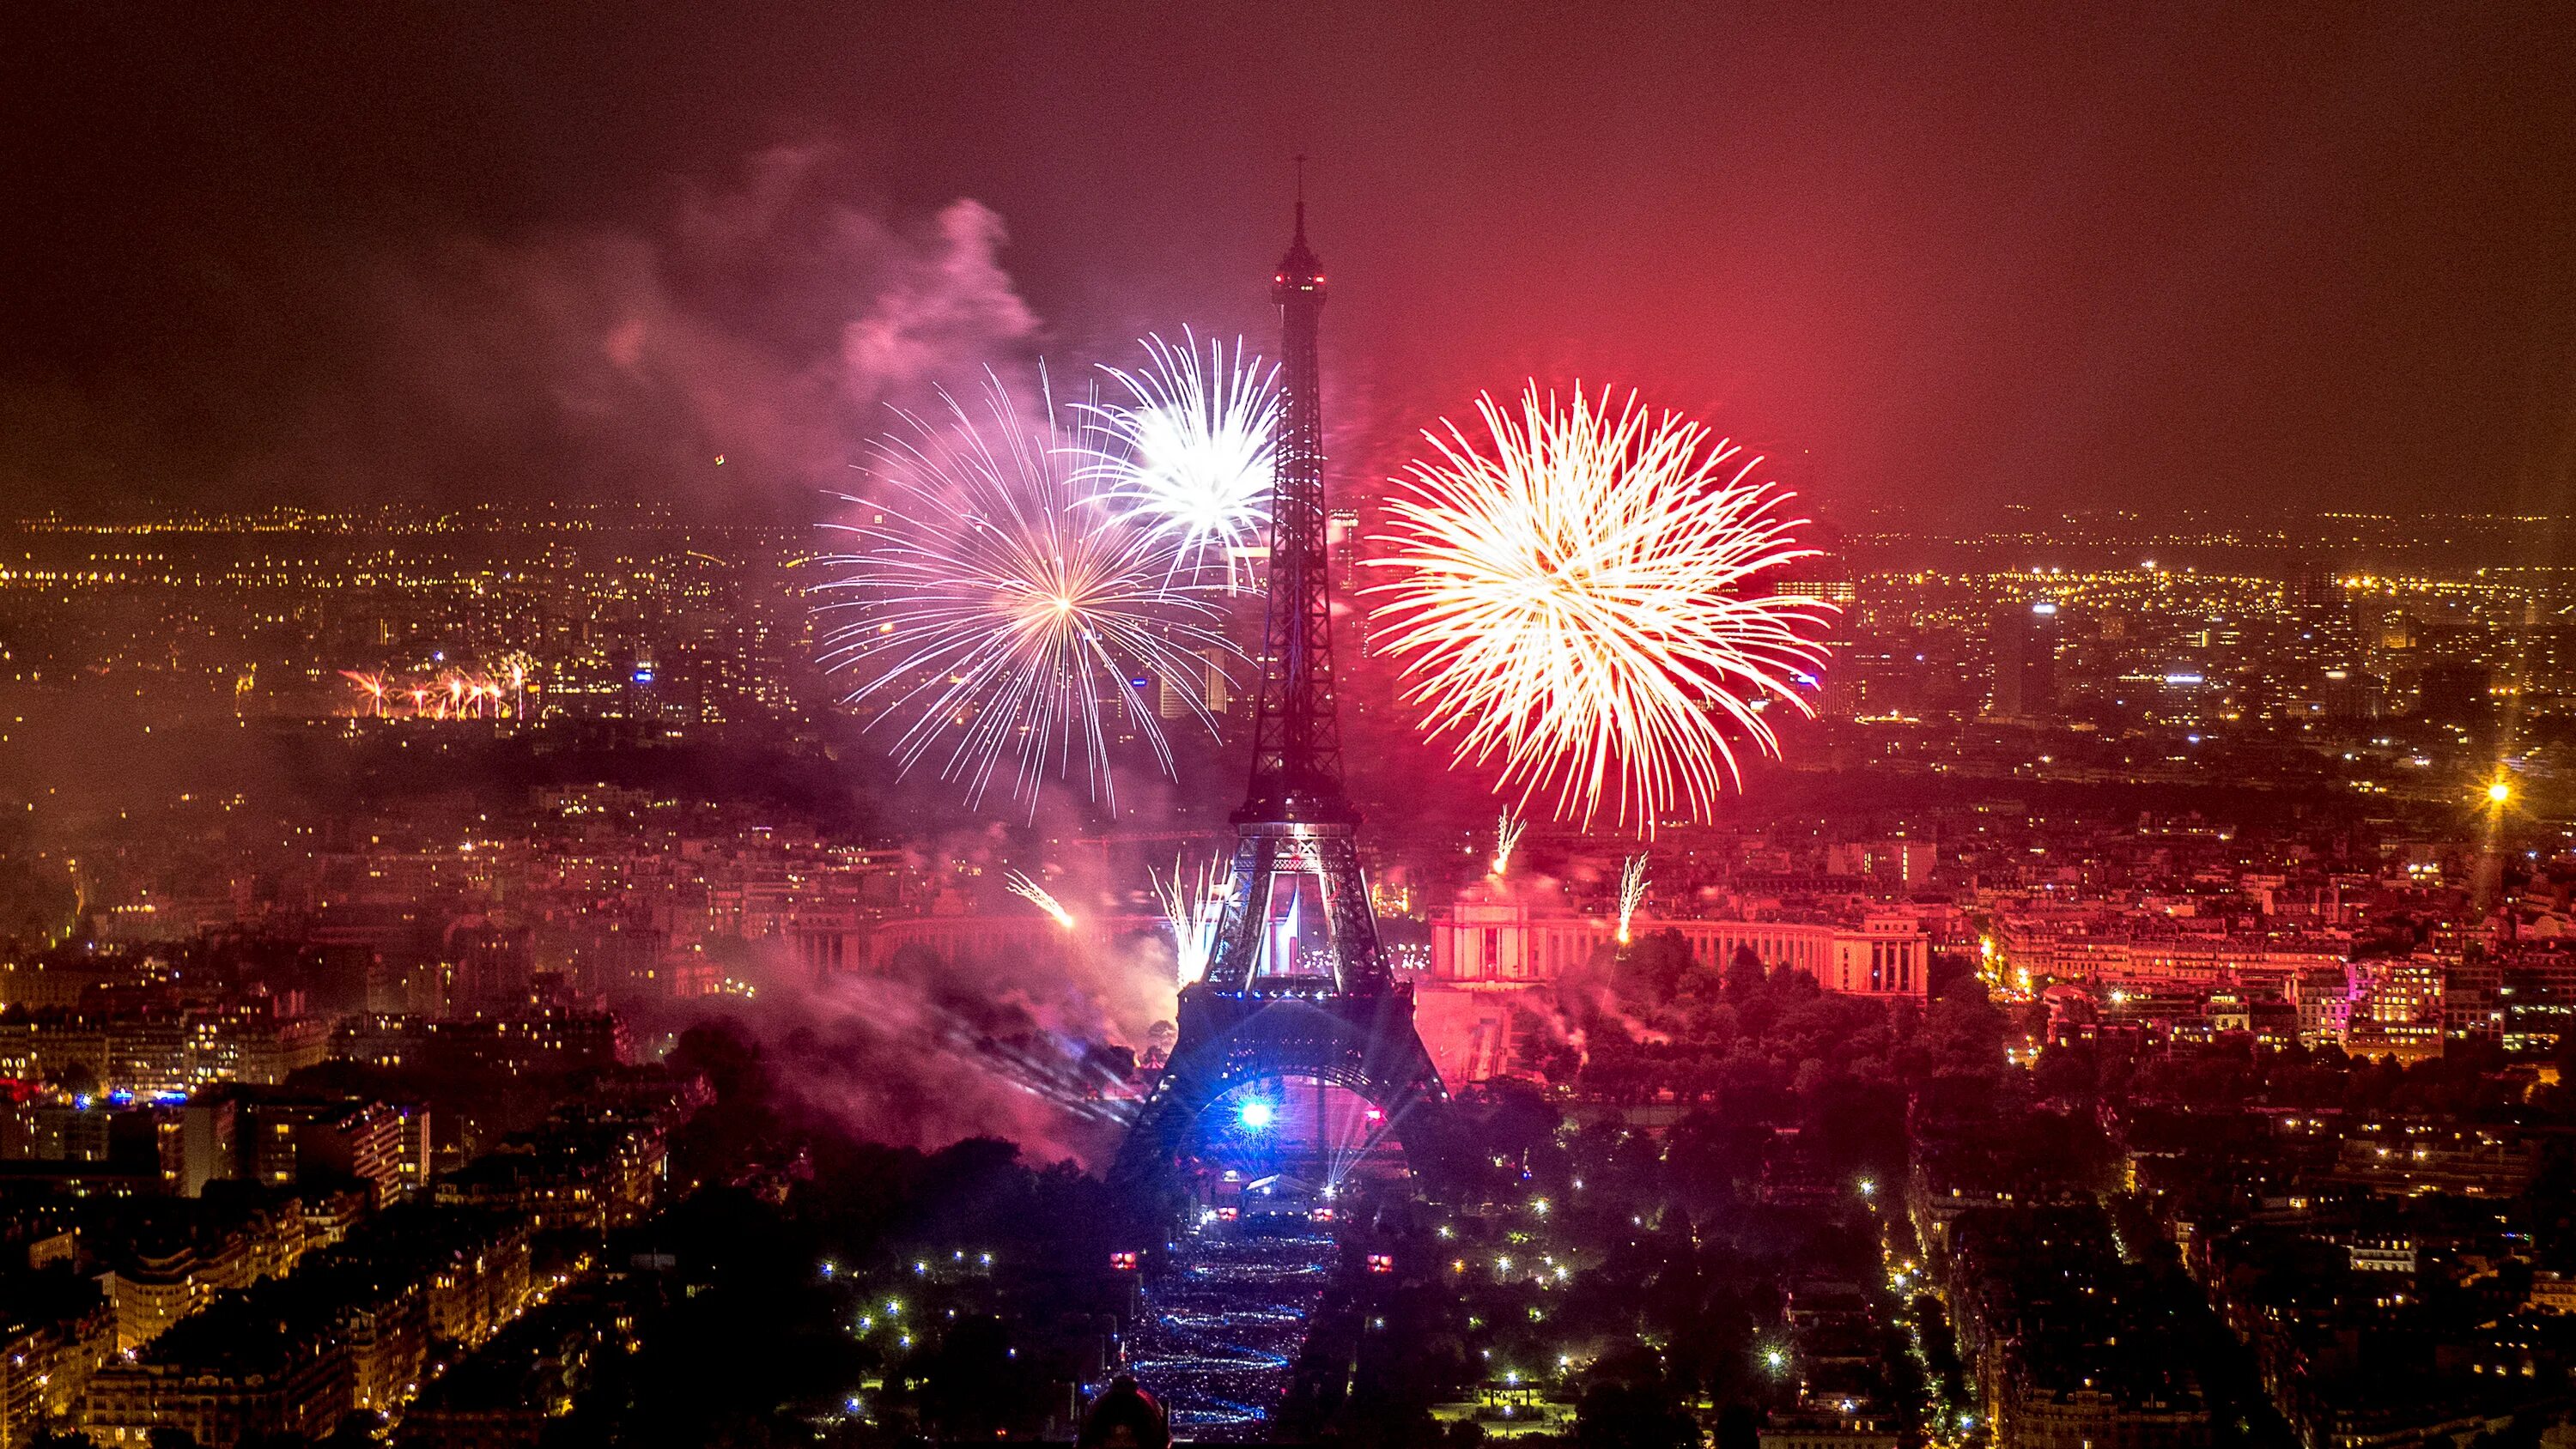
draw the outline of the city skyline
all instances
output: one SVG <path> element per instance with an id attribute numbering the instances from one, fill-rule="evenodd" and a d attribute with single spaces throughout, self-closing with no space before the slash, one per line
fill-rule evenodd
<path id="1" fill-rule="evenodd" d="M 395 0 L 346 16 L 220 4 L 162 18 L 111 4 L 12 12 L 0 347 L 0 1449 L 913 1449 L 940 1444 L 1580 1449 L 2567 1449 L 2576 1442 L 2576 540 L 2569 494 L 2576 29 L 2566 12 L 1415 7 L 1360 12 L 840 5 L 480 12 Z"/>

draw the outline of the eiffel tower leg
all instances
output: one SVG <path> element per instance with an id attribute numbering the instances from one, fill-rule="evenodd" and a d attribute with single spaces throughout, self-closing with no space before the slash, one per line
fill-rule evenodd
<path id="1" fill-rule="evenodd" d="M 1300 1076 L 1346 1088 L 1382 1111 L 1413 1175 L 1434 1193 L 1447 1191 L 1455 1166 L 1449 1099 L 1411 1019 L 1410 991 L 1398 988 L 1368 996 L 1253 996 L 1193 987 L 1183 993 L 1179 1039 L 1111 1174 L 1112 1184 L 1139 1201 L 1164 1198 L 1176 1184 L 1172 1174 L 1202 1113 L 1226 1095 L 1250 1083 Z"/>

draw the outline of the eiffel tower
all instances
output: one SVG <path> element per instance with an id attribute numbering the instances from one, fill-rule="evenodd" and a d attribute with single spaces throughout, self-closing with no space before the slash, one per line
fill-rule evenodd
<path id="1" fill-rule="evenodd" d="M 1166 1187 L 1201 1115 L 1226 1094 L 1254 1082 L 1295 1077 L 1338 1085 L 1365 1098 L 1417 1177 L 1437 1181 L 1447 1173 L 1447 1093 L 1413 1023 L 1412 988 L 1390 975 L 1354 842 L 1360 818 L 1346 795 L 1334 691 L 1317 342 L 1325 276 L 1305 237 L 1303 197 L 1297 201 L 1295 238 L 1272 280 L 1283 328 L 1283 406 L 1277 426 L 1267 609 L 1248 798 L 1231 817 L 1236 833 L 1228 890 L 1206 977 L 1180 991 L 1177 1044 L 1124 1145 L 1111 1181 L 1139 1193 Z"/>

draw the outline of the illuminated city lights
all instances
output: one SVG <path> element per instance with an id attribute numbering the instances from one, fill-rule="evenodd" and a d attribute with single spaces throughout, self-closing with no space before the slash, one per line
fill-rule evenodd
<path id="1" fill-rule="evenodd" d="M 1756 6 L 1628 19 L 1490 6 L 1466 25 L 1268 14 L 961 28 L 930 7 L 765 7 L 723 20 L 564 6 L 532 41 L 476 6 L 38 23 L 15 131 L 0 552 L 0 1445 L 1288 1444 L 2157 1449 L 2567 1442 L 2576 1349 L 2576 521 L 2554 415 L 2576 8 L 2387 17 L 2347 7 L 2236 7 L 2221 25 L 1983 13 L 1834 32 Z M 1374 238 L 1329 316 L 1307 222 Z M 1295 240 L 1268 283 L 1225 259 L 1292 215 Z M 1293 117 L 1328 153 L 1291 159 L 1236 116 Z M 2184 123 L 2114 84 L 2188 76 Z M 1578 382 L 1606 358 L 1656 393 Z"/>

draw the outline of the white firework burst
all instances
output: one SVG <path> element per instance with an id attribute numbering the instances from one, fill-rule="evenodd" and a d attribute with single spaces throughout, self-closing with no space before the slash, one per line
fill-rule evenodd
<path id="1" fill-rule="evenodd" d="M 1233 586 L 1238 554 L 1263 539 L 1274 476 L 1274 438 L 1281 400 L 1274 367 L 1247 351 L 1241 341 L 1207 340 L 1203 356 L 1197 338 L 1186 328 L 1177 346 L 1154 334 L 1141 340 L 1150 361 L 1135 371 L 1102 365 L 1126 397 L 1085 406 L 1111 446 L 1094 455 L 1091 466 L 1104 487 L 1104 499 L 1171 543 L 1179 568 L 1215 570 Z"/>
<path id="2" fill-rule="evenodd" d="M 1737 775 L 1736 741 L 1775 755 L 1778 741 L 1762 710 L 1771 701 L 1809 715 L 1832 605 L 1759 588 L 1757 575 L 1808 554 L 1773 508 L 1787 497 L 1749 479 L 1759 460 L 1693 422 L 1575 393 L 1569 407 L 1530 388 L 1516 415 L 1480 399 L 1490 443 L 1471 442 L 1457 427 L 1426 435 L 1438 456 L 1412 464 L 1404 493 L 1389 501 L 1391 554 L 1369 561 L 1397 572 L 1377 588 L 1380 647 L 1404 661 L 1405 699 L 1423 708 L 1430 734 L 1454 738 L 1457 758 L 1500 759 L 1502 778 L 1523 800 L 1552 793 L 1555 815 L 1589 824 L 1602 812 L 1649 833 L 1674 806 L 1704 818 Z"/>
<path id="3" fill-rule="evenodd" d="M 1069 777 L 1078 754 L 1093 798 L 1115 808 L 1112 749 L 1122 731 L 1145 743 L 1161 771 L 1172 772 L 1171 747 L 1149 691 L 1168 680 L 1211 734 L 1216 724 L 1203 705 L 1208 678 L 1235 649 L 1220 629 L 1222 586 L 1174 568 L 1171 542 L 1106 505 L 1096 474 L 1084 465 L 1101 441 L 1078 422 L 1086 410 L 1058 408 L 1041 372 L 1033 412 L 991 374 L 975 409 L 946 394 L 937 422 L 904 412 L 901 426 L 873 446 L 870 496 L 846 498 L 857 521 L 826 525 L 851 537 L 852 550 L 820 561 L 845 572 L 821 586 L 825 666 L 862 676 L 846 700 L 871 705 L 900 726 L 894 750 L 906 772 L 935 754 L 942 777 L 964 784 L 969 805 L 979 804 L 1008 760 L 1012 794 L 1035 809 L 1046 774 Z"/>

